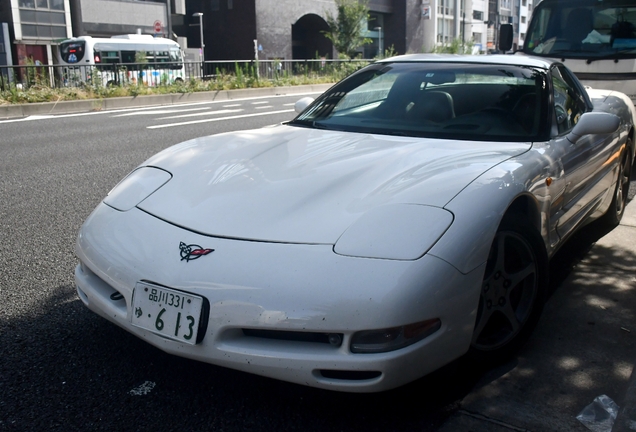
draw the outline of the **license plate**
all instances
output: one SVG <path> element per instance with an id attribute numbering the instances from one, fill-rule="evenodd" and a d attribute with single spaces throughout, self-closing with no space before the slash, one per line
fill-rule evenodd
<path id="1" fill-rule="evenodd" d="M 133 294 L 131 324 L 137 327 L 142 328 L 170 339 L 194 345 L 196 343 L 203 302 L 202 297 L 188 293 L 154 285 L 138 282 L 135 287 Z"/>

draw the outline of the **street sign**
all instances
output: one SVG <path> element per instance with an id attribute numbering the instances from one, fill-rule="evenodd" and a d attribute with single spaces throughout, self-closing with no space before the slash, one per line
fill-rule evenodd
<path id="1" fill-rule="evenodd" d="M 162 25 L 161 21 L 157 20 L 154 23 L 154 33 L 157 34 L 161 34 L 162 32 Z"/>

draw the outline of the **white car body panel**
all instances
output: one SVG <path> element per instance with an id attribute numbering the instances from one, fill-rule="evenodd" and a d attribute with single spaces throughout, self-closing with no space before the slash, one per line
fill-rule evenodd
<path id="1" fill-rule="evenodd" d="M 93 311 L 165 351 L 194 359 L 316 387 L 354 391 L 380 391 L 406 383 L 438 368 L 465 353 L 470 343 L 483 267 L 465 276 L 442 260 L 428 256 L 415 261 L 369 260 L 336 255 L 328 245 L 294 245 L 221 239 L 190 233 L 152 217 L 137 209 L 121 212 L 101 204 L 86 222 L 78 238 L 77 251 L 82 264 L 75 271 L 80 299 Z M 210 303 L 210 317 L 205 337 L 201 343 L 193 346 L 170 340 L 130 325 L 132 289 L 140 279 L 207 297 Z M 441 318 L 443 325 L 433 336 L 401 350 L 376 354 L 353 354 L 347 350 L 352 332 L 365 329 L 389 327 L 436 317 Z M 241 328 L 250 328 L 343 333 L 345 340 L 340 348 L 312 343 L 297 344 L 284 341 L 252 338 L 242 335 Z M 335 369 L 334 365 L 353 370 L 379 371 L 383 374 L 376 379 L 356 381 L 333 380 L 320 376 L 319 369 Z M 209 256 L 190 262 L 180 261 L 179 246 L 181 241 L 201 244 L 216 249 Z M 118 301 L 110 300 L 110 294 L 120 292 L 124 298 Z"/>
<path id="2" fill-rule="evenodd" d="M 206 235 L 277 242 L 316 244 L 333 244 L 352 223 L 370 209 L 386 204 L 405 203 L 442 207 L 474 179 L 496 164 L 528 150 L 530 143 L 507 143 L 452 141 L 338 132 L 281 126 L 201 138 L 178 145 L 158 154 L 144 163 L 170 171 L 175 178 L 138 205 L 140 209 L 169 222 Z"/>
<path id="3" fill-rule="evenodd" d="M 476 125 L 440 121 L 439 128 L 460 126 L 445 139 L 421 136 L 444 136 L 444 132 L 417 131 L 417 126 L 392 130 L 394 117 L 383 118 L 384 132 L 371 133 L 378 117 L 359 117 L 360 123 L 340 125 L 301 120 L 286 125 L 199 138 L 169 148 L 147 160 L 94 210 L 80 230 L 75 249 L 80 260 L 75 275 L 79 297 L 91 310 L 168 353 L 318 388 L 359 392 L 383 391 L 408 383 L 456 359 L 474 346 L 484 308 L 501 310 L 518 299 L 502 294 L 487 300 L 482 293 L 522 287 L 524 311 L 539 311 L 548 260 L 575 230 L 605 214 L 617 193 L 616 185 L 633 128 L 634 104 L 623 94 L 588 90 L 595 111 L 611 113 L 577 123 L 592 110 L 589 100 L 573 124 L 587 125 L 590 134 L 568 141 L 572 128 L 558 133 L 556 108 L 548 109 L 553 118 L 541 117 L 541 104 L 534 104 L 535 119 L 542 118 L 543 130 L 532 134 L 496 134 L 515 120 L 487 121 L 508 111 L 472 116 Z M 192 346 L 131 325 L 133 292 L 140 281 L 203 297 L 202 339 Z M 549 70 L 551 62 L 519 56 L 406 56 L 384 62 L 426 62 L 498 64 Z M 438 327 L 410 344 L 383 345 L 393 329 L 416 332 L 432 321 Z M 502 256 L 510 250 L 493 240 L 506 238 L 523 267 L 507 273 Z M 481 99 L 489 95 L 472 89 L 457 119 L 470 117 Z M 341 342 L 289 339 L 288 335 L 342 336 Z M 357 115 L 380 105 L 367 102 L 352 107 Z M 494 133 L 474 141 L 474 131 L 493 127 Z M 184 260 L 184 246 L 206 253 Z M 543 93 L 543 106 L 550 107 L 554 93 Z M 355 347 L 354 338 L 362 339 L 366 352 Z M 383 341 L 363 340 L 369 332 Z M 488 286 L 489 270 L 494 275 L 492 291 Z M 398 108 L 406 114 L 415 102 Z M 379 62 L 368 69 L 385 67 Z"/>

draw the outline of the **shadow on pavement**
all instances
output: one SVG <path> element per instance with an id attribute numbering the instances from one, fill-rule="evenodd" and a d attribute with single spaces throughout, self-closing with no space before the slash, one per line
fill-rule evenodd
<path id="1" fill-rule="evenodd" d="M 14 431 L 37 430 L 123 430 L 254 431 L 291 430 L 314 431 L 338 430 L 355 431 L 434 431 L 455 408 L 451 397 L 439 398 L 450 388 L 443 372 L 426 378 L 416 387 L 408 387 L 380 394 L 350 394 L 325 391 L 278 381 L 169 355 L 140 340 L 87 310 L 77 298 L 73 286 L 60 286 L 37 308 L 38 314 L 27 317 L 0 320 L 0 430 Z M 133 395 L 135 389 L 148 394 Z"/>
<path id="2" fill-rule="evenodd" d="M 553 258 L 550 265 L 550 295 L 538 326 L 528 343 L 512 361 L 480 374 L 477 370 L 468 377 L 477 382 L 461 401 L 463 416 L 454 416 L 442 431 L 467 430 L 476 432 L 500 430 L 497 424 L 521 430 L 552 431 L 588 431 L 574 417 L 597 396 L 605 394 L 620 404 L 627 388 L 636 357 L 636 251 L 633 227 L 621 226 L 609 230 L 596 222 L 581 229 Z M 629 198 L 634 199 L 634 183 Z M 636 179 L 636 167 L 631 174 Z M 490 418 L 497 423 L 489 423 Z"/>

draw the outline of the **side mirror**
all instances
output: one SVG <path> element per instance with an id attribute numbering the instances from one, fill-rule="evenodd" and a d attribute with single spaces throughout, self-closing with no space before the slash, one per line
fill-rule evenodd
<path id="1" fill-rule="evenodd" d="M 590 134 L 609 134 L 615 132 L 618 128 L 620 124 L 620 119 L 616 116 L 612 114 L 600 112 L 589 112 L 582 115 L 577 123 L 572 130 L 567 136 L 567 138 L 571 143 L 575 144 L 582 136 Z"/>
<path id="2" fill-rule="evenodd" d="M 509 51 L 512 47 L 513 43 L 513 24 L 502 24 L 499 30 L 498 45 L 498 49 L 503 52 Z"/>
<path id="3" fill-rule="evenodd" d="M 313 103 L 314 99 L 310 97 L 304 97 L 297 101 L 294 105 L 294 109 L 296 113 L 300 113 L 306 109 L 311 103 Z"/>

